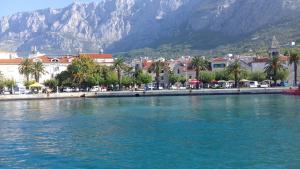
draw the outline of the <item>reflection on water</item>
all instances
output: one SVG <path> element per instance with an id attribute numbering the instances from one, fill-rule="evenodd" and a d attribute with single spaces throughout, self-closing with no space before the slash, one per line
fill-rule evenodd
<path id="1" fill-rule="evenodd" d="M 299 157 L 300 153 L 300 123 L 299 108 L 300 99 L 295 97 L 271 95 L 262 96 L 251 95 L 247 96 L 214 96 L 128 98 L 91 99 L 0 102 L 0 168 L 150 168 L 263 168 L 292 168 L 300 165 Z"/>

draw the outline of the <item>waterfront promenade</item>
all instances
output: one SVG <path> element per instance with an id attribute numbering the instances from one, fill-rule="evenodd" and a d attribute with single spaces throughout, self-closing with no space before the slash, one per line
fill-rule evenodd
<path id="1" fill-rule="evenodd" d="M 29 100 L 50 99 L 55 99 L 78 98 L 95 98 L 118 97 L 138 97 L 161 96 L 182 96 L 205 95 L 223 95 L 256 94 L 282 94 L 282 92 L 289 88 L 242 88 L 240 89 L 211 89 L 189 90 L 160 90 L 138 91 L 122 91 L 100 92 L 82 92 L 62 93 L 40 94 L 18 95 L 0 95 L 0 101 L 17 100 Z"/>

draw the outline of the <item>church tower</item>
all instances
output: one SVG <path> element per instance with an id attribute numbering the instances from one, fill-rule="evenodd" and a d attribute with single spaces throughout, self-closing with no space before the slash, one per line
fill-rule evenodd
<path id="1" fill-rule="evenodd" d="M 279 51 L 280 47 L 279 43 L 274 35 L 272 39 L 271 46 L 269 48 L 268 52 L 270 57 L 274 58 L 275 57 L 279 57 L 279 53 L 280 55 Z"/>

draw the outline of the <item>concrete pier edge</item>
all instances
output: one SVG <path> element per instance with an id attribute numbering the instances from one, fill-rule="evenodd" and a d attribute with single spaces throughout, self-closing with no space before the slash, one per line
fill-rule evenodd
<path id="1" fill-rule="evenodd" d="M 140 91 L 124 91 L 102 92 L 89 92 L 83 93 L 85 92 L 73 93 L 54 93 L 47 95 L 48 94 L 25 95 L 0 95 L 0 101 L 26 100 L 40 100 L 55 99 L 86 98 L 98 98 L 121 97 L 147 97 L 170 96 L 190 96 L 213 95 L 240 95 L 263 94 L 282 94 L 284 90 L 286 90 L 289 88 L 243 88 L 239 89 L 211 89 L 189 90 L 162 90 Z"/>

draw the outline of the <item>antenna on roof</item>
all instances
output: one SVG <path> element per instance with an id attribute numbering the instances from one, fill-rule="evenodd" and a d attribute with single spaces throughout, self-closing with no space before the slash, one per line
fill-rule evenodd
<path id="1" fill-rule="evenodd" d="M 31 53 L 34 54 L 38 53 L 37 52 L 37 47 L 35 45 L 32 49 Z"/>
<path id="2" fill-rule="evenodd" d="M 76 48 L 78 56 L 80 56 L 80 54 L 82 51 L 82 49 L 80 48 Z"/>
<path id="3" fill-rule="evenodd" d="M 105 53 L 103 52 L 105 51 L 101 48 L 99 52 L 101 54 Z"/>

